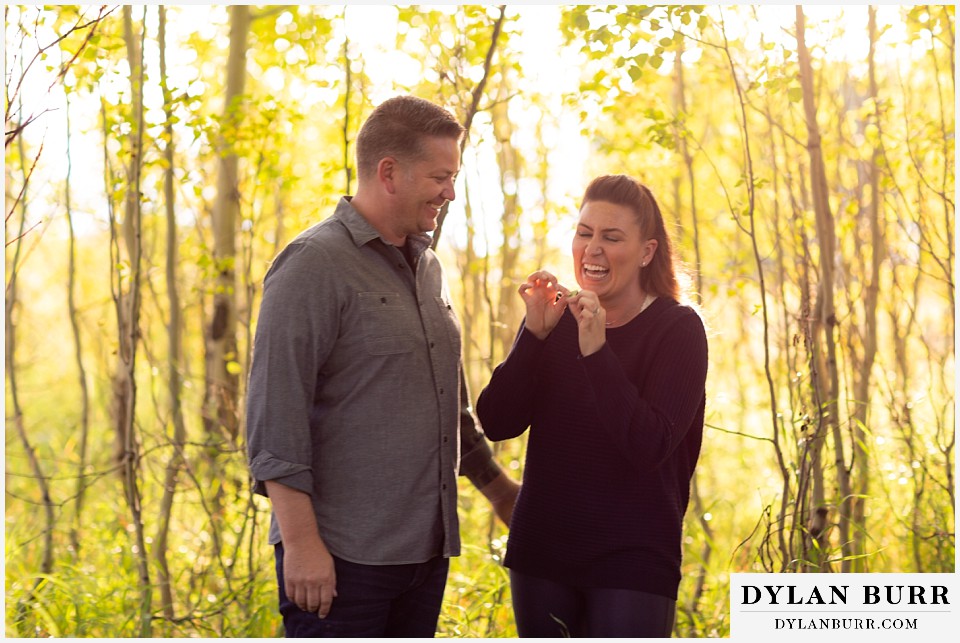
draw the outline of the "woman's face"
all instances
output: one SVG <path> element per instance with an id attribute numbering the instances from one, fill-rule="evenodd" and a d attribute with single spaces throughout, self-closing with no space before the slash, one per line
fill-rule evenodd
<path id="1" fill-rule="evenodd" d="M 603 201 L 588 201 L 582 206 L 572 248 L 576 278 L 581 289 L 594 291 L 606 308 L 610 304 L 624 304 L 639 300 L 642 294 L 638 273 L 652 258 L 657 246 L 656 240 L 643 238 L 639 223 L 633 211 L 627 207 Z"/>

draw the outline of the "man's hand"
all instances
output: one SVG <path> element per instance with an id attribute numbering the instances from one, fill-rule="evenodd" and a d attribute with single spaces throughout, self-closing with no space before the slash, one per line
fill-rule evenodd
<path id="1" fill-rule="evenodd" d="M 333 599 L 336 595 L 336 579 L 334 561 L 322 542 L 318 538 L 318 545 L 303 547 L 299 545 L 288 545 L 285 540 L 283 567 L 285 591 L 287 597 L 303 610 L 317 614 L 320 619 L 325 618 L 329 612 Z"/>
<path id="2" fill-rule="evenodd" d="M 325 618 L 330 610 L 333 599 L 337 595 L 334 560 L 321 539 L 310 496 L 303 492 L 268 479 L 265 483 L 280 529 L 284 553 L 283 564 L 284 590 L 288 598 L 303 610 L 316 613 L 319 618 Z"/>
<path id="3" fill-rule="evenodd" d="M 481 493 L 490 501 L 496 514 L 505 524 L 509 526 L 516 500 L 521 487 L 521 485 L 502 472 L 495 478 L 481 489 Z"/>

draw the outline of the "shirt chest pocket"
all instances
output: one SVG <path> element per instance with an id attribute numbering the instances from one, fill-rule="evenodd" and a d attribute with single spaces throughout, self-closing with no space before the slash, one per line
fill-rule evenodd
<path id="1" fill-rule="evenodd" d="M 400 294 L 395 292 L 358 292 L 361 323 L 365 346 L 368 353 L 374 355 L 387 355 L 407 353 L 413 350 L 414 342 L 406 327 L 406 311 Z"/>

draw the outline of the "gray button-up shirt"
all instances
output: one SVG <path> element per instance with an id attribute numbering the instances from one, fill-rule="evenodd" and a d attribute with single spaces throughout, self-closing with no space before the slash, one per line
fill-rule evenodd
<path id="1" fill-rule="evenodd" d="M 460 327 L 449 298 L 442 269 L 426 235 L 408 238 L 417 269 L 412 269 L 400 249 L 384 242 L 377 231 L 343 197 L 333 216 L 302 233 L 279 254 L 266 275 L 247 394 L 248 453 L 256 492 L 265 494 L 264 480 L 273 480 L 311 495 L 321 536 L 332 555 L 363 564 L 401 564 L 423 562 L 436 555 L 459 555 L 456 477 L 460 460 L 473 483 L 481 486 L 498 475 L 489 447 L 474 425 L 460 371 Z M 271 522 L 270 543 L 281 541 L 275 516 Z"/>

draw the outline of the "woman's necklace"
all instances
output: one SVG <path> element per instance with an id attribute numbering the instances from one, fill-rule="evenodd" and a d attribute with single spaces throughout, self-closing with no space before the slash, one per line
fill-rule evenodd
<path id="1" fill-rule="evenodd" d="M 612 326 L 617 326 L 628 321 L 629 321 L 644 311 L 656 298 L 651 294 L 647 294 L 641 303 L 640 307 L 636 312 L 624 318 L 623 322 L 606 321 L 605 326 L 609 327 Z"/>

